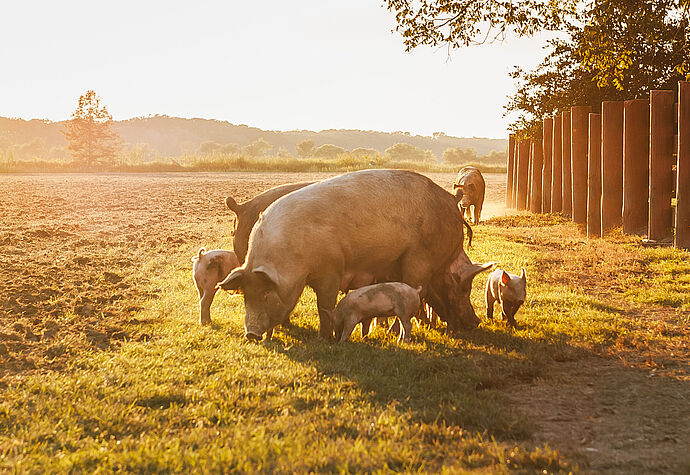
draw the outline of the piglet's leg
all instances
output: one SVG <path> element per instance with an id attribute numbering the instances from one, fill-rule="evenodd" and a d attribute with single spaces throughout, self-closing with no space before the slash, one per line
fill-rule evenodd
<path id="1" fill-rule="evenodd" d="M 361 333 L 363 338 L 367 336 L 370 332 L 371 328 L 371 324 L 373 320 L 373 318 L 374 317 L 363 320 L 361 323 L 362 325 L 361 329 Z"/>
<path id="2" fill-rule="evenodd" d="M 199 323 L 202 325 L 207 325 L 211 323 L 210 310 L 211 304 L 214 298 L 216 292 L 215 289 L 212 291 L 205 291 L 201 297 L 199 301 L 200 313 L 200 319 Z"/>
<path id="3" fill-rule="evenodd" d="M 411 332 L 412 326 L 411 321 L 411 317 L 407 316 L 408 317 L 403 317 L 399 318 L 401 324 L 402 330 L 400 334 L 398 339 L 398 343 L 409 343 L 411 336 Z"/>

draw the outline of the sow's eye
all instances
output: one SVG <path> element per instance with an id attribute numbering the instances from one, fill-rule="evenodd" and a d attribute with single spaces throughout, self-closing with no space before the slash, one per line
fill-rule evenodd
<path id="1" fill-rule="evenodd" d="M 270 291 L 266 291 L 263 295 L 263 298 L 266 303 L 272 306 L 281 305 L 282 303 L 277 293 L 278 292 L 276 292 L 272 290 L 268 290 Z"/>

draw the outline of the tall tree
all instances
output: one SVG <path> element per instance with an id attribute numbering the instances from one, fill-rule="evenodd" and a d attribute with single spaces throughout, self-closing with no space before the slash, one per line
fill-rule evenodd
<path id="1" fill-rule="evenodd" d="M 305 139 L 298 143 L 296 147 L 296 152 L 299 157 L 304 158 L 308 158 L 314 152 L 315 144 L 314 140 L 309 139 Z"/>
<path id="2" fill-rule="evenodd" d="M 69 142 L 68 149 L 72 156 L 74 162 L 89 167 L 100 162 L 112 162 L 121 144 L 121 138 L 111 129 L 112 117 L 105 106 L 101 104 L 101 100 L 94 91 L 90 90 L 79 98 L 77 108 L 66 125 L 66 129 L 63 133 Z"/>

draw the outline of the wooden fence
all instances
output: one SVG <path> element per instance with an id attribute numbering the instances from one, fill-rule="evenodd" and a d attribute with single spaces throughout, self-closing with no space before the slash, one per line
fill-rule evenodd
<path id="1" fill-rule="evenodd" d="M 649 99 L 602 102 L 601 114 L 593 113 L 590 106 L 574 106 L 569 110 L 543 120 L 542 140 L 516 140 L 515 135 L 510 135 L 507 174 L 506 207 L 538 213 L 560 213 L 585 226 L 589 237 L 599 237 L 612 227 L 621 226 L 625 233 L 644 235 L 650 241 L 690 250 L 690 82 L 680 82 L 676 104 L 674 91 L 659 90 L 651 91 Z"/>

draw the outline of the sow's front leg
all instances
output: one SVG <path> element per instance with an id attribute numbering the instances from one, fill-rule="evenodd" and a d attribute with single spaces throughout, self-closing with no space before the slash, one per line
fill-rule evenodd
<path id="1" fill-rule="evenodd" d="M 326 339 L 332 339 L 334 336 L 334 330 L 329 316 L 320 309 L 333 309 L 336 305 L 339 289 L 340 280 L 336 275 L 333 278 L 322 281 L 313 285 L 317 298 L 317 305 L 319 309 L 319 337 Z"/>
<path id="2" fill-rule="evenodd" d="M 494 306 L 495 300 L 493 296 L 491 288 L 492 280 L 490 277 L 486 285 L 485 294 L 485 298 L 487 318 L 489 320 L 493 319 Z"/>

